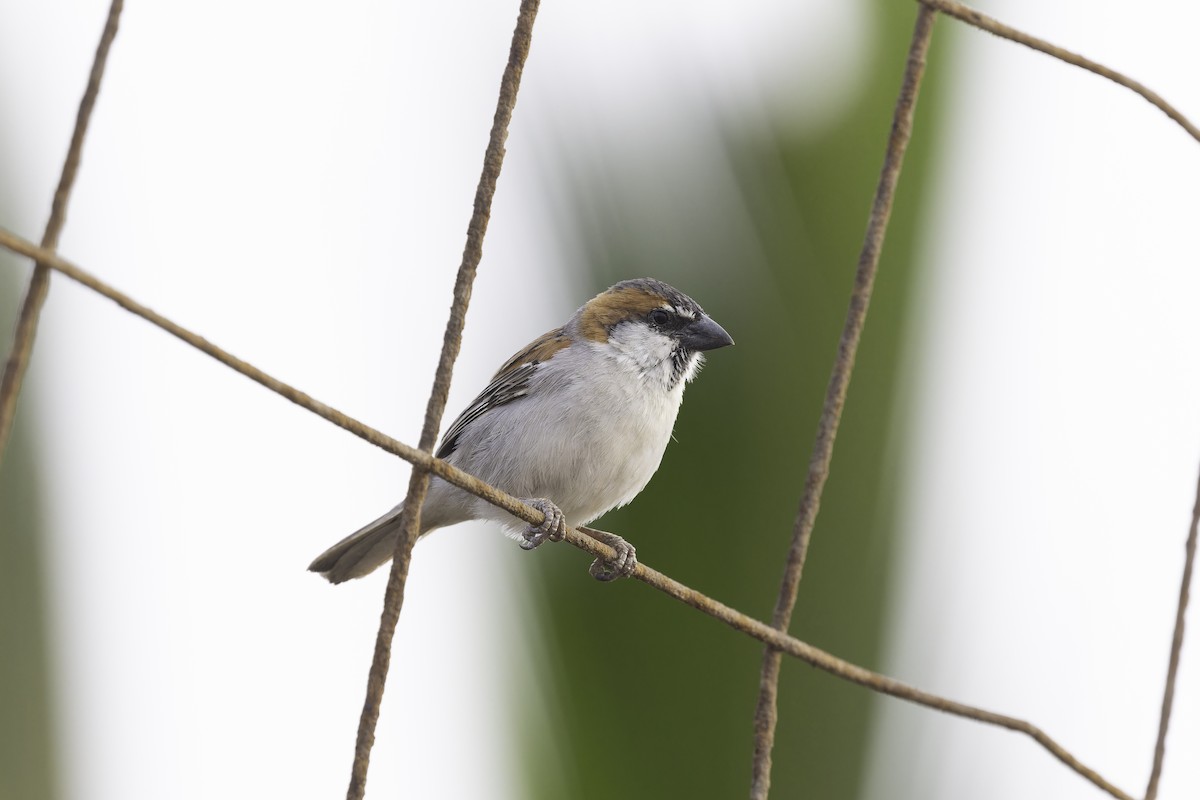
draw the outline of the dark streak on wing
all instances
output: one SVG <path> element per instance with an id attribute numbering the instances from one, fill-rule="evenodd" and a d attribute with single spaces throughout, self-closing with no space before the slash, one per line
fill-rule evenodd
<path id="1" fill-rule="evenodd" d="M 435 456 L 444 459 L 456 450 L 461 436 L 468 425 L 493 409 L 525 396 L 530 378 L 537 370 L 542 362 L 550 359 L 556 353 L 568 345 L 569 340 L 563 329 L 559 328 L 542 335 L 507 361 L 494 376 L 492 381 L 462 413 L 447 430 Z"/>

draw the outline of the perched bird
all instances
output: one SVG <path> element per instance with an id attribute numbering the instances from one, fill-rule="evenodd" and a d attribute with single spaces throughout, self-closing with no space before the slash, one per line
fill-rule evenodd
<path id="1" fill-rule="evenodd" d="M 505 363 L 483 391 L 446 431 L 436 456 L 545 512 L 543 525 L 533 526 L 434 476 L 421 515 L 421 535 L 460 522 L 479 519 L 499 521 L 527 550 L 564 537 L 566 525 L 577 527 L 629 502 L 641 492 L 658 468 L 672 432 L 686 383 L 696 375 L 706 351 L 733 344 L 732 337 L 691 298 L 659 280 L 644 278 L 619 282 L 580 307 L 566 324 L 539 337 Z M 308 568 L 335 583 L 364 576 L 391 559 L 398 534 L 403 503 L 322 553 Z M 603 581 L 631 573 L 637 564 L 634 548 L 618 536 L 589 531 L 618 551 L 613 563 L 593 563 L 591 573 Z"/>

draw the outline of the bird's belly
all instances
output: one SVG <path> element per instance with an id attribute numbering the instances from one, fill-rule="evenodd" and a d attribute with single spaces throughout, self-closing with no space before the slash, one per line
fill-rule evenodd
<path id="1" fill-rule="evenodd" d="M 593 437 L 581 439 L 571 466 L 552 479 L 553 485 L 547 485 L 547 497 L 561 497 L 561 502 L 556 500 L 568 520 L 578 524 L 585 524 L 613 508 L 622 506 L 634 499 L 645 487 L 659 467 L 670 435 L 669 427 L 665 432 L 650 431 L 634 426 L 616 425 Z"/>
<path id="2" fill-rule="evenodd" d="M 671 434 L 679 404 L 669 393 L 649 397 L 624 395 L 598 399 L 593 395 L 587 403 L 571 402 L 571 397 L 532 398 L 489 412 L 489 431 L 456 454 L 457 465 L 517 497 L 549 499 L 560 507 L 571 526 L 587 523 L 609 510 L 628 503 L 645 487 L 659 466 Z M 479 509 L 479 515 L 503 520 L 508 516 L 496 508 Z M 505 442 L 503 450 L 495 445 Z"/>

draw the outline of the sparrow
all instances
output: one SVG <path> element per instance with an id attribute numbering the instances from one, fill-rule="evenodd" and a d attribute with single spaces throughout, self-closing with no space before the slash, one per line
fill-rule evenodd
<path id="1" fill-rule="evenodd" d="M 446 431 L 435 456 L 516 497 L 546 514 L 542 525 L 529 524 L 435 476 L 431 480 L 420 518 L 420 536 L 468 520 L 495 520 L 527 550 L 564 538 L 566 526 L 578 528 L 637 497 L 657 471 L 671 435 L 685 388 L 701 368 L 704 352 L 734 344 L 730 335 L 691 298 L 667 284 L 649 277 L 619 282 L 581 306 L 565 325 L 542 335 L 507 360 L 487 386 Z M 308 568 L 336 584 L 366 575 L 391 559 L 400 527 L 402 503 L 320 554 Z M 584 532 L 612 546 L 617 554 L 611 562 L 593 562 L 590 573 L 603 581 L 631 574 L 636 565 L 636 550 L 620 536 L 584 528 Z"/>

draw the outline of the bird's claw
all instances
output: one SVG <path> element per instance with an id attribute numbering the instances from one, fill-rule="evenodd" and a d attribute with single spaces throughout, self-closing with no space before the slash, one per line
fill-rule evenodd
<path id="1" fill-rule="evenodd" d="M 529 524 L 523 534 L 520 545 L 523 550 L 533 550 L 546 541 L 556 542 L 564 540 L 567 527 L 563 513 L 553 502 L 542 498 L 523 499 L 523 502 L 541 511 L 545 517 L 544 521 L 539 525 Z"/>
<path id="2" fill-rule="evenodd" d="M 632 575 L 637 566 L 636 550 L 634 546 L 618 535 L 607 532 L 590 529 L 584 531 L 593 538 L 610 546 L 617 552 L 612 560 L 595 559 L 589 567 L 589 574 L 597 580 L 606 582 Z"/>

